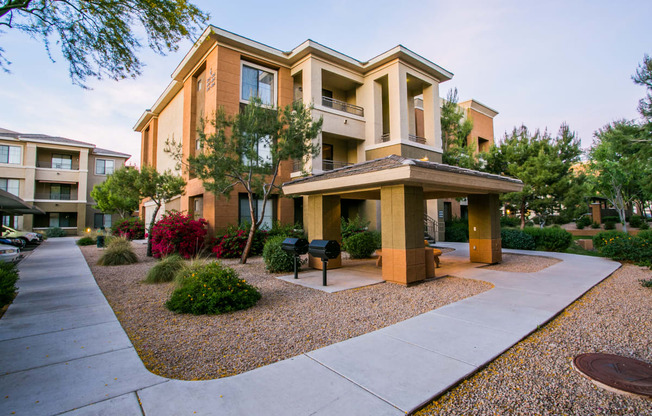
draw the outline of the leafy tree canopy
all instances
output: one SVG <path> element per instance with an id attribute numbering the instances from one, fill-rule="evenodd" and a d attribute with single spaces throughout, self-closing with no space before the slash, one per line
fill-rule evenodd
<path id="1" fill-rule="evenodd" d="M 116 170 L 113 174 L 109 175 L 103 183 L 95 185 L 91 192 L 91 196 L 96 203 L 95 208 L 100 210 L 105 213 L 118 213 L 122 219 L 130 216 L 132 212 L 137 210 L 140 202 L 140 191 L 136 186 L 136 182 L 139 176 L 139 172 L 135 169 L 126 167 Z"/>
<path id="2" fill-rule="evenodd" d="M 149 47 L 159 54 L 177 50 L 179 41 L 192 36 L 208 20 L 208 15 L 187 0 L 0 0 L 0 28 L 19 30 L 43 41 L 48 54 L 52 60 L 51 50 L 52 40 L 60 47 L 63 58 L 69 62 L 69 72 L 73 83 L 84 87 L 87 77 L 100 79 L 105 76 L 115 80 L 139 76 L 144 65 L 135 54 L 143 41 L 134 34 L 144 29 Z M 10 63 L 3 54 L 4 50 L 0 48 L 0 65 L 5 71 Z"/>
<path id="3" fill-rule="evenodd" d="M 652 123 L 652 58 L 646 54 L 644 57 L 643 63 L 639 65 L 635 75 L 632 78 L 636 84 L 641 85 L 647 88 L 646 97 L 640 100 L 638 109 L 641 115 L 645 118 L 648 123 Z"/>
<path id="4" fill-rule="evenodd" d="M 468 137 L 473 128 L 473 124 L 471 120 L 464 117 L 464 110 L 458 106 L 458 96 L 457 89 L 449 90 L 446 98 L 443 102 L 441 113 L 442 145 L 443 149 L 443 162 L 447 164 L 458 166 L 471 169 L 477 169 L 479 165 L 474 151 L 475 143 L 468 143 Z"/>

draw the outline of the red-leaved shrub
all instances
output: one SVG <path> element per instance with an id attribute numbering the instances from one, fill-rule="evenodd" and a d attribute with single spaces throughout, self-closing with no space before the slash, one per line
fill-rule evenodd
<path id="1" fill-rule="evenodd" d="M 212 250 L 217 258 L 237 258 L 241 256 L 245 248 L 249 233 L 249 228 L 230 228 L 222 237 L 217 237 L 216 242 Z M 268 233 L 264 230 L 256 230 L 249 255 L 261 255 Z"/>
<path id="2" fill-rule="evenodd" d="M 179 212 L 171 211 L 163 216 L 154 226 L 152 230 L 152 252 L 154 257 L 159 258 L 175 252 L 179 254 L 185 258 L 189 258 L 198 253 L 203 248 L 207 232 L 207 221 L 201 218 L 197 220 L 193 220 L 189 216 Z"/>
<path id="3" fill-rule="evenodd" d="M 145 226 L 143 222 L 140 218 L 136 217 L 131 217 L 122 220 L 114 224 L 111 228 L 112 234 L 116 236 L 122 236 L 128 239 L 128 240 L 141 239 L 145 238 Z"/>

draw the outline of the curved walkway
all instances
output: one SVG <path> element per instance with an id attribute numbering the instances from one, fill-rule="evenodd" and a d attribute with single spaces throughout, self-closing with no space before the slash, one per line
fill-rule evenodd
<path id="1" fill-rule="evenodd" d="M 551 253 L 521 252 L 559 258 L 563 261 L 537 273 L 510 273 L 470 267 L 467 244 L 440 243 L 457 249 L 443 257 L 450 274 L 492 282 L 495 287 L 491 290 L 380 330 L 232 377 L 207 381 L 187 381 L 171 380 L 154 375 L 146 369 L 97 285 L 80 251 L 71 237 L 47 241 L 20 264 L 20 293 L 0 322 L 0 407 L 2 414 L 31 415 L 336 415 L 346 414 L 397 415 L 411 412 L 480 368 L 553 317 L 580 296 L 620 267 L 619 263 L 600 258 Z"/>

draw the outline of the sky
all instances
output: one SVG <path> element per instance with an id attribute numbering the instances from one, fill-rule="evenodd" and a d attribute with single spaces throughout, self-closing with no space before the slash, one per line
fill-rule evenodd
<path id="1" fill-rule="evenodd" d="M 638 118 L 637 103 L 645 94 L 644 88 L 633 83 L 631 78 L 646 53 L 652 54 L 652 30 L 649 24 L 652 8 L 651 1 L 484 1 L 480 0 L 403 2 L 379 0 L 302 2 L 221 1 L 195 0 L 195 4 L 211 15 L 210 24 L 282 50 L 291 50 L 308 38 L 360 60 L 365 61 L 400 44 L 453 73 L 453 79 L 440 85 L 440 95 L 445 96 L 448 90 L 457 88 L 461 102 L 472 98 L 500 112 L 494 121 L 495 138 L 499 139 L 516 126 L 524 125 L 531 129 L 546 129 L 554 135 L 563 122 L 578 134 L 584 148 L 590 147 L 595 130 L 615 120 Z M 50 60 L 41 41 L 7 28 L 0 36 L 0 46 L 11 63 L 9 73 L 0 72 L 0 127 L 24 133 L 41 133 L 94 143 L 98 146 L 134 155 L 131 161 L 137 164 L 140 157 L 140 134 L 133 131 L 133 127 L 143 112 L 153 104 L 171 80 L 170 75 L 193 44 L 189 40 L 182 42 L 177 52 L 161 56 L 145 48 L 137 52 L 146 65 L 140 78 L 119 81 L 89 80 L 89 91 L 73 85 L 68 74 L 68 66 L 52 44 L 54 63 Z"/>

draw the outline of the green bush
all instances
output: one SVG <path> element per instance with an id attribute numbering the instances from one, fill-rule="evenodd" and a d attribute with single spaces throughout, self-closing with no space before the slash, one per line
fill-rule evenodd
<path id="1" fill-rule="evenodd" d="M 179 254 L 172 254 L 163 258 L 154 266 L 150 269 L 144 281 L 147 283 L 157 283 L 170 282 L 174 280 L 175 276 L 184 266 L 184 260 Z"/>
<path id="2" fill-rule="evenodd" d="M 610 222 L 619 223 L 620 221 L 620 217 L 618 216 L 606 216 L 602 218 L 602 223 Z"/>
<path id="3" fill-rule="evenodd" d="M 612 239 L 623 237 L 627 237 L 627 234 L 621 231 L 601 231 L 592 237 L 594 248 L 598 251 L 606 244 Z"/>
<path id="4" fill-rule="evenodd" d="M 76 244 L 80 246 L 84 246 L 95 245 L 97 240 L 89 236 L 85 236 L 77 240 Z"/>
<path id="5" fill-rule="evenodd" d="M 632 215 L 629 220 L 629 224 L 631 227 L 638 228 L 644 223 L 643 218 L 639 215 Z"/>
<path id="6" fill-rule="evenodd" d="M 208 314 L 220 314 L 245 309 L 255 305 L 261 296 L 257 289 L 238 277 L 237 273 L 232 269 L 224 266 L 219 262 L 214 262 L 207 265 L 199 267 L 184 269 L 183 274 L 179 280 L 180 284 L 166 303 L 166 307 L 173 312 L 182 313 L 189 313 L 197 315 Z"/>
<path id="7" fill-rule="evenodd" d="M 113 224 L 111 228 L 112 235 L 123 236 L 129 240 L 140 239 L 144 239 L 145 233 L 145 224 L 140 218 L 136 217 L 128 217 L 130 218 L 123 219 Z"/>
<path id="8" fill-rule="evenodd" d="M 609 220 L 604 222 L 604 229 L 607 230 L 615 230 L 616 228 L 616 223 L 618 222 Z"/>
<path id="9" fill-rule="evenodd" d="M 645 287 L 652 288 L 652 278 L 650 279 L 641 279 L 639 280 L 642 286 Z"/>
<path id="10" fill-rule="evenodd" d="M 278 221 L 274 221 L 271 229 L 267 233 L 267 238 L 269 238 L 277 236 L 281 236 L 295 238 L 305 238 L 305 234 L 303 228 L 300 224 L 291 224 L 283 225 Z"/>
<path id="11" fill-rule="evenodd" d="M 591 223 L 591 228 L 593 229 L 597 229 L 601 228 L 601 226 L 597 221 L 596 223 L 595 221 Z"/>
<path id="12" fill-rule="evenodd" d="M 622 232 L 605 235 L 607 233 L 600 233 L 593 238 L 600 245 L 596 247 L 601 254 L 612 259 L 622 261 L 631 261 L 638 264 L 648 266 L 652 266 L 652 241 L 648 240 L 645 235 L 642 237 L 630 235 Z M 600 239 L 596 239 L 599 235 Z"/>
<path id="13" fill-rule="evenodd" d="M 463 218 L 455 218 L 450 221 L 445 221 L 445 241 L 450 242 L 468 242 L 469 235 L 468 232 L 468 220 Z"/>
<path id="14" fill-rule="evenodd" d="M 501 227 L 515 227 L 520 226 L 520 218 L 516 217 L 505 216 L 501 216 L 500 219 L 500 223 Z"/>
<path id="15" fill-rule="evenodd" d="M 586 215 L 580 218 L 576 221 L 576 225 L 578 229 L 582 229 L 592 224 L 592 218 L 589 216 Z"/>
<path id="16" fill-rule="evenodd" d="M 355 259 L 368 258 L 375 252 L 375 250 L 380 248 L 379 241 L 379 233 L 371 231 L 367 231 L 355 234 L 354 234 L 343 240 L 343 250 L 349 253 L 350 257 Z"/>
<path id="17" fill-rule="evenodd" d="M 370 221 L 363 219 L 357 215 L 352 219 L 347 220 L 343 218 L 341 220 L 341 228 L 342 238 L 345 239 L 355 234 L 367 231 L 370 223 Z"/>
<path id="18" fill-rule="evenodd" d="M 263 250 L 263 257 L 267 270 L 274 273 L 281 272 L 289 272 L 294 270 L 294 256 L 286 251 L 282 250 L 282 243 L 287 236 L 278 235 L 277 236 L 269 238 L 265 244 Z"/>
<path id="19" fill-rule="evenodd" d="M 637 237 L 651 244 L 652 244 L 652 231 L 648 230 L 640 230 L 637 235 Z"/>
<path id="20" fill-rule="evenodd" d="M 533 237 L 536 245 L 537 250 L 559 252 L 563 252 L 572 244 L 572 234 L 558 226 L 542 228 L 538 227 L 526 227 L 523 231 Z"/>
<path id="21" fill-rule="evenodd" d="M 46 230 L 46 236 L 49 238 L 59 237 L 63 237 L 67 236 L 67 235 L 66 231 L 58 227 L 51 227 Z"/>
<path id="22" fill-rule="evenodd" d="M 650 227 L 649 226 L 647 222 L 644 222 L 640 225 L 639 230 L 649 230 Z"/>
<path id="23" fill-rule="evenodd" d="M 10 303 L 14 298 L 18 289 L 15 285 L 19 277 L 17 268 L 14 263 L 0 263 L 0 307 Z"/>
<path id="24" fill-rule="evenodd" d="M 534 238 L 530 235 L 518 229 L 501 229 L 501 236 L 502 248 L 513 249 L 530 250 L 534 250 L 536 246 Z"/>
<path id="25" fill-rule="evenodd" d="M 132 264 L 138 262 L 138 259 L 131 246 L 131 242 L 125 238 L 121 237 L 111 237 L 103 254 L 98 261 L 98 265 L 106 266 L 110 266 Z"/>

